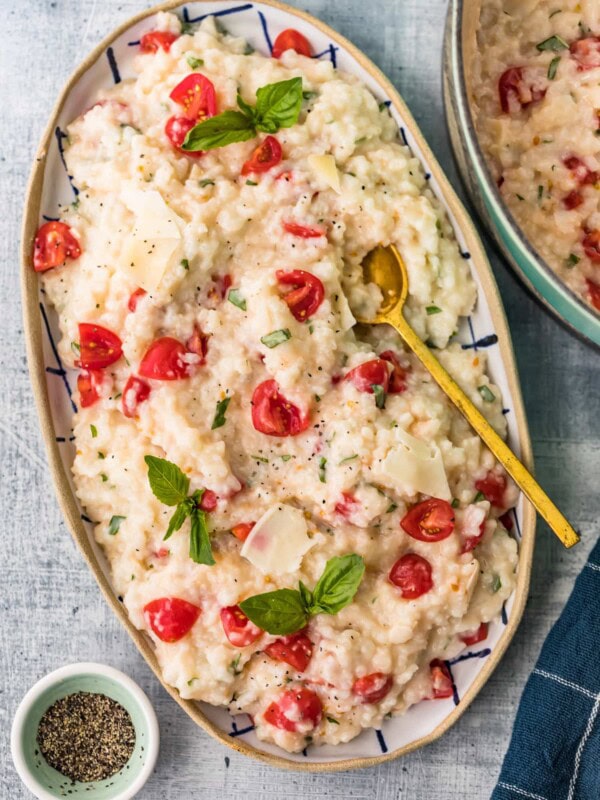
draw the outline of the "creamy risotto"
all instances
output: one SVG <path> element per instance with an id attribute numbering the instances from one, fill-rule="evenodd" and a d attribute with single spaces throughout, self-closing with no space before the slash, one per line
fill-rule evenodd
<path id="1" fill-rule="evenodd" d="M 452 697 L 452 681 L 445 660 L 482 641 L 514 587 L 517 551 L 506 512 L 516 502 L 516 491 L 484 446 L 390 329 L 356 326 L 354 314 L 373 314 L 380 300 L 379 289 L 362 281 L 360 262 L 375 245 L 397 244 L 411 277 L 406 316 L 499 432 L 506 433 L 500 393 L 487 377 L 485 357 L 450 341 L 460 318 L 473 308 L 476 290 L 447 220 L 413 154 L 401 144 L 391 115 L 354 77 L 337 72 L 329 62 L 309 58 L 311 44 L 293 30 L 279 37 L 272 59 L 249 51 L 245 42 L 218 31 L 210 18 L 193 33 L 182 34 L 177 16 L 160 13 L 157 29 L 143 38 L 135 62 L 136 76 L 90 99 L 89 109 L 69 125 L 65 156 L 79 196 L 58 221 L 44 224 L 37 235 L 33 262 L 59 315 L 62 359 L 79 369 L 73 474 L 80 499 L 111 565 L 113 581 L 134 625 L 152 637 L 164 679 L 182 695 L 251 715 L 260 738 L 296 752 L 313 743 L 342 743 L 419 701 Z"/>
<path id="2" fill-rule="evenodd" d="M 483 0 L 473 70 L 473 87 L 477 128 L 481 144 L 506 203 L 538 252 L 572 290 L 600 311 L 600 8 L 596 0 Z"/>

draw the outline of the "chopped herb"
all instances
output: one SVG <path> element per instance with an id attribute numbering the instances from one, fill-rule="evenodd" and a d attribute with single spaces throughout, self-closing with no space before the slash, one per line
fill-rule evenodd
<path id="1" fill-rule="evenodd" d="M 108 528 L 108 534 L 112 536 L 116 535 L 120 528 L 122 521 L 127 517 L 118 515 L 113 515 L 110 520 Z"/>
<path id="2" fill-rule="evenodd" d="M 459 503 L 458 499 L 454 498 L 451 503 L 451 507 L 455 509 L 459 507 Z"/>
<path id="3" fill-rule="evenodd" d="M 251 186 L 257 186 L 258 184 L 258 183 L 249 179 L 247 180 L 246 181 L 246 185 Z"/>
<path id="4" fill-rule="evenodd" d="M 119 392 L 117 394 L 116 393 L 112 399 L 117 400 L 121 398 L 122 394 L 123 393 Z"/>
<path id="5" fill-rule="evenodd" d="M 557 35 L 553 35 L 553 36 L 537 44 L 536 47 L 539 51 L 551 51 L 558 52 L 562 50 L 569 49 L 568 43 L 561 37 Z"/>
<path id="6" fill-rule="evenodd" d="M 343 458 L 339 463 L 339 465 L 342 465 L 346 463 L 354 460 L 358 458 L 358 454 L 353 454 L 353 455 Z"/>
<path id="7" fill-rule="evenodd" d="M 558 67 L 561 59 L 560 56 L 555 56 L 552 60 L 549 65 L 547 76 L 549 80 L 554 80 L 556 76 Z"/>
<path id="8" fill-rule="evenodd" d="M 478 491 L 473 500 L 474 504 L 475 503 L 485 500 L 485 495 L 480 491 Z"/>
<path id="9" fill-rule="evenodd" d="M 269 461 L 268 459 L 258 455 L 251 455 L 251 458 L 262 463 L 267 463 L 268 465 Z"/>
<path id="10" fill-rule="evenodd" d="M 358 137 L 360 138 L 354 140 L 354 144 L 360 144 L 366 141 L 367 137 L 365 136 L 361 137 Z"/>
<path id="11" fill-rule="evenodd" d="M 260 338 L 262 344 L 271 349 L 290 339 L 291 335 L 289 329 L 280 329 L 271 332 Z"/>
<path id="12" fill-rule="evenodd" d="M 79 356 L 80 354 L 80 344 L 77 342 L 71 342 L 71 349 L 75 355 Z"/>
<path id="13" fill-rule="evenodd" d="M 320 402 L 321 398 L 318 394 L 315 394 L 314 397 L 316 402 Z"/>
<path id="14" fill-rule="evenodd" d="M 502 587 L 502 583 L 500 577 L 497 575 L 493 575 L 493 579 L 491 587 L 491 591 L 496 594 Z"/>
<path id="15" fill-rule="evenodd" d="M 225 424 L 226 420 L 225 415 L 229 404 L 231 400 L 231 397 L 227 397 L 222 400 L 218 401 L 216 405 L 216 412 L 211 427 L 211 431 L 221 427 Z"/>
<path id="16" fill-rule="evenodd" d="M 281 459 L 285 462 L 289 461 L 292 457 L 292 456 L 288 454 L 283 454 L 285 455 L 281 455 Z"/>
<path id="17" fill-rule="evenodd" d="M 189 270 L 189 263 L 188 259 L 182 259 L 180 263 L 180 266 L 186 270 Z"/>
<path id="18" fill-rule="evenodd" d="M 377 408 L 384 409 L 385 407 L 386 394 L 384 389 L 382 385 L 377 384 L 373 384 L 371 388 L 372 388 L 376 403 Z"/>
<path id="19" fill-rule="evenodd" d="M 97 456 L 98 454 L 98 458 L 102 460 L 105 459 L 105 455 L 102 451 L 98 451 Z"/>
<path id="20" fill-rule="evenodd" d="M 537 192 L 537 197 L 538 203 L 540 203 L 543 197 L 543 192 L 544 190 L 542 185 L 538 185 Z"/>
<path id="21" fill-rule="evenodd" d="M 98 432 L 96 427 L 94 424 L 90 424 L 90 429 L 92 438 L 96 438 L 98 434 Z"/>
<path id="22" fill-rule="evenodd" d="M 580 257 L 579 257 L 573 253 L 571 253 L 567 259 L 566 262 L 566 267 L 571 268 L 576 265 L 580 262 Z"/>
<path id="23" fill-rule="evenodd" d="M 235 659 L 232 660 L 229 665 L 229 670 L 235 675 L 240 674 L 242 670 L 239 669 L 239 665 L 241 654 L 238 654 Z"/>
<path id="24" fill-rule="evenodd" d="M 236 288 L 229 291 L 227 298 L 233 305 L 239 308 L 245 312 L 247 308 L 246 300 L 240 295 L 239 289 Z"/>
<path id="25" fill-rule="evenodd" d="M 326 483 L 326 471 L 327 459 L 322 456 L 319 460 L 319 479 L 321 483 Z"/>
<path id="26" fill-rule="evenodd" d="M 104 473 L 100 473 L 100 476 L 102 480 L 102 482 L 107 482 L 108 480 L 108 476 Z"/>
<path id="27" fill-rule="evenodd" d="M 188 64 L 190 68 L 194 70 L 204 65 L 204 60 L 191 55 L 188 55 L 186 59 Z"/>
<path id="28" fill-rule="evenodd" d="M 193 685 L 191 684 L 198 679 L 197 677 L 193 677 L 187 681 L 187 685 L 189 686 Z"/>
<path id="29" fill-rule="evenodd" d="M 478 386 L 478 390 L 482 398 L 486 402 L 492 402 L 496 399 L 495 396 L 487 385 Z"/>
<path id="30" fill-rule="evenodd" d="M 255 51 L 254 47 L 250 44 L 251 43 L 246 42 L 243 54 L 246 55 L 250 55 L 254 53 Z"/>
<path id="31" fill-rule="evenodd" d="M 562 12 L 562 9 L 559 9 L 554 11 L 549 15 L 549 19 Z"/>
<path id="32" fill-rule="evenodd" d="M 387 102 L 380 102 L 378 108 L 379 106 L 379 111 L 382 112 L 388 110 L 389 110 L 389 106 Z"/>
<path id="33" fill-rule="evenodd" d="M 392 502 L 388 507 L 386 510 L 386 514 L 389 513 L 391 513 L 397 509 L 398 507 L 396 503 Z"/>
<path id="34" fill-rule="evenodd" d="M 520 201 L 524 202 L 525 200 L 525 198 L 519 194 L 517 192 L 516 196 Z"/>
<path id="35" fill-rule="evenodd" d="M 318 96 L 318 92 L 314 91 L 303 91 L 302 94 L 303 99 L 307 101 L 313 99 Z"/>
<path id="36" fill-rule="evenodd" d="M 431 305 L 426 307 L 426 311 L 427 315 L 433 315 L 438 314 L 442 312 L 442 309 L 434 305 Z"/>
<path id="37" fill-rule="evenodd" d="M 314 326 L 311 324 L 309 324 L 308 329 L 310 334 L 312 335 L 314 331 Z"/>
<path id="38" fill-rule="evenodd" d="M 340 724 L 338 720 L 333 717 L 327 716 L 326 715 L 326 719 L 329 723 L 333 724 L 338 725 Z"/>
<path id="39" fill-rule="evenodd" d="M 204 187 L 215 185 L 215 181 L 210 179 L 203 179 L 199 181 L 199 186 L 202 188 L 206 188 Z"/>

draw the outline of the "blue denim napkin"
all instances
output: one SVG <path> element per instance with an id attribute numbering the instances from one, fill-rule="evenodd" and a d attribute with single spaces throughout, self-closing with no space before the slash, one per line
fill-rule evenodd
<path id="1" fill-rule="evenodd" d="M 600 544 L 599 540 L 579 577 L 565 609 L 548 636 L 535 667 L 528 680 L 521 699 L 511 741 L 492 800 L 600 800 Z"/>

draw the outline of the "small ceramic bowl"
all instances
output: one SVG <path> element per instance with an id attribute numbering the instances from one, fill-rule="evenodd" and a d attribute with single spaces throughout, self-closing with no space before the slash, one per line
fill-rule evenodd
<path id="1" fill-rule="evenodd" d="M 444 95 L 447 120 L 453 149 L 462 178 L 476 208 L 506 259 L 537 298 L 566 326 L 588 342 L 600 347 L 600 315 L 565 284 L 535 250 L 518 225 L 502 199 L 479 145 L 470 104 L 470 74 L 469 66 L 476 43 L 476 36 L 482 0 L 450 0 L 447 21 L 444 57 Z"/>
<path id="2" fill-rule="evenodd" d="M 77 663 L 60 668 L 41 679 L 27 692 L 16 712 L 11 731 L 11 745 L 12 757 L 19 776 L 30 791 L 40 800 L 84 797 L 88 800 L 128 800 L 136 795 L 147 781 L 155 765 L 159 747 L 159 729 L 155 712 L 146 695 L 136 683 L 123 673 L 111 667 L 95 663 Z M 50 766 L 40 754 L 36 739 L 37 730 L 42 716 L 54 702 L 70 694 L 81 691 L 104 694 L 121 704 L 130 714 L 136 733 L 136 742 L 132 756 L 122 770 L 106 780 L 86 783 L 72 782 Z"/>

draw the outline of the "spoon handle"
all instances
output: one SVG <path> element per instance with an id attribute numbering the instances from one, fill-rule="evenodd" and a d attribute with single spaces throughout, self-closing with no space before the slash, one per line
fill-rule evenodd
<path id="1" fill-rule="evenodd" d="M 393 326 L 429 372 L 440 387 L 460 411 L 496 458 L 504 467 L 565 547 L 570 548 L 579 541 L 579 536 L 567 520 L 527 469 L 519 460 L 490 424 L 417 335 L 400 312 L 386 316 L 386 321 Z"/>

